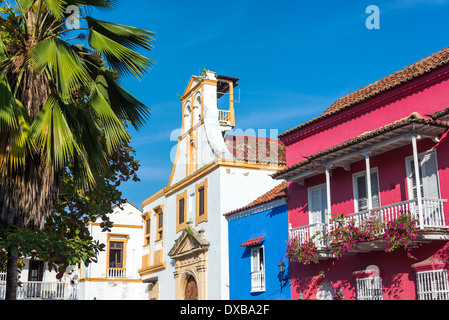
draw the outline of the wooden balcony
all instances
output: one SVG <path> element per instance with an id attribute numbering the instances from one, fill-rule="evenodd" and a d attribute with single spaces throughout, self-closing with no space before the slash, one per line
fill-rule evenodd
<path id="1" fill-rule="evenodd" d="M 377 208 L 370 211 L 365 211 L 348 215 L 346 219 L 354 221 L 354 226 L 361 226 L 375 217 L 379 220 L 381 225 L 385 225 L 389 222 L 394 222 L 402 213 L 407 213 L 416 219 L 419 231 L 416 240 L 419 244 L 439 240 L 449 240 L 449 228 L 446 224 L 444 214 L 444 204 L 448 200 L 423 198 L 420 203 L 415 199 Z M 334 224 L 333 218 L 327 223 L 314 224 L 291 229 L 289 231 L 289 239 L 298 239 L 304 243 L 310 239 L 313 239 L 321 260 L 336 257 L 328 244 L 332 241 L 329 239 L 327 244 L 323 239 L 323 235 L 329 234 L 329 229 L 330 231 Z M 379 240 L 377 240 L 361 243 L 357 243 L 349 254 L 355 254 L 363 252 L 378 251 L 384 250 L 386 245 L 381 238 L 384 229 L 380 229 L 378 234 Z"/>
<path id="2" fill-rule="evenodd" d="M 233 127 L 234 126 L 235 126 L 234 112 L 232 110 L 228 111 L 224 110 L 218 110 L 218 118 L 220 125 L 229 126 Z"/>

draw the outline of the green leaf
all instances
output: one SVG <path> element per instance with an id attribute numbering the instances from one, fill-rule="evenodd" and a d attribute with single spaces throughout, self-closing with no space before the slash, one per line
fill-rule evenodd
<path id="1" fill-rule="evenodd" d="M 146 121 L 150 116 L 150 109 L 119 85 L 115 79 L 112 70 L 104 69 L 97 77 L 96 81 L 98 90 L 103 96 L 117 115 L 122 119 L 130 122 L 137 131 L 146 123 Z"/>
<path id="2" fill-rule="evenodd" d="M 97 20 L 87 17 L 89 28 L 88 42 L 92 50 L 96 53 L 105 57 L 110 66 L 122 74 L 132 74 L 140 80 L 153 64 L 152 60 L 134 51 L 137 47 L 141 46 L 149 48 L 149 42 L 144 39 L 144 36 L 137 36 L 133 38 L 127 35 L 128 32 L 125 27 L 116 24 L 114 29 L 111 28 L 107 29 L 99 27 Z M 121 34 L 118 30 L 122 30 Z"/>
<path id="3" fill-rule="evenodd" d="M 62 102 L 58 97 L 51 95 L 31 127 L 31 136 L 37 147 L 46 154 L 46 157 L 49 164 L 56 168 L 60 168 L 65 165 L 68 159 L 73 157 L 75 153 L 80 153 L 80 149 L 76 142 L 68 124 L 65 116 L 63 112 L 64 107 Z"/>
<path id="4" fill-rule="evenodd" d="M 83 86 L 89 86 L 92 80 L 89 76 L 85 63 L 67 43 L 55 37 L 51 37 L 36 45 L 31 52 L 30 57 L 31 57 L 30 62 L 36 72 L 42 73 L 46 68 L 50 73 L 56 79 L 58 92 L 61 94 L 63 100 L 68 100 L 74 91 L 75 90 Z"/>
<path id="5" fill-rule="evenodd" d="M 47 8 L 54 16 L 59 18 L 63 17 L 64 13 L 65 13 L 65 9 L 67 6 L 67 5 L 66 1 L 62 0 L 43 0 L 45 5 Z"/>
<path id="6" fill-rule="evenodd" d="M 101 125 L 104 129 L 104 137 L 106 141 L 107 152 L 110 153 L 113 151 L 118 149 L 124 142 L 128 142 L 131 138 L 129 134 L 126 130 L 121 121 L 114 112 L 109 104 L 96 85 L 92 87 L 90 99 L 90 104 L 97 117 L 101 123 Z"/>

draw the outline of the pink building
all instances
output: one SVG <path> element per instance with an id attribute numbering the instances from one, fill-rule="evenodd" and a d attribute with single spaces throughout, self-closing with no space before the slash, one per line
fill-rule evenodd
<path id="1" fill-rule="evenodd" d="M 449 120 L 449 47 L 419 61 L 340 99 L 320 116 L 283 133 L 280 138 L 287 148 L 287 167 L 272 177 L 288 181 L 289 232 L 291 243 L 297 245 L 296 251 L 291 251 L 291 275 L 292 299 L 382 299 L 386 300 L 449 299 L 448 269 L 449 265 L 449 203 L 449 139 L 448 135 Z M 416 230 L 411 230 L 413 250 L 407 251 L 402 248 L 387 252 L 391 247 L 386 236 L 403 233 L 402 225 L 397 223 L 395 230 L 390 223 L 410 217 Z M 314 261 L 310 262 L 303 246 L 311 239 Z M 335 215 L 343 215 L 343 220 L 334 219 Z"/>

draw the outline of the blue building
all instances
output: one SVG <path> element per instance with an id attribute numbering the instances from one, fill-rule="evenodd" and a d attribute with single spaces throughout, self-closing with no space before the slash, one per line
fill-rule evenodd
<path id="1" fill-rule="evenodd" d="M 224 214 L 228 222 L 229 242 L 229 259 L 230 263 L 229 270 L 230 300 L 291 300 L 288 260 L 285 256 L 288 235 L 287 183 L 282 183 L 243 208 Z M 279 266 L 282 260 L 286 270 L 281 274 Z"/>

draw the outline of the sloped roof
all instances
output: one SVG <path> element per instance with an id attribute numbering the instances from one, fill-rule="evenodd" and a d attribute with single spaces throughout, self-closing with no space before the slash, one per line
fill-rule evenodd
<path id="1" fill-rule="evenodd" d="M 449 266 L 449 264 L 447 260 L 440 259 L 435 257 L 430 257 L 425 260 L 414 264 L 413 263 L 412 267 L 415 271 L 420 272 L 426 271 L 435 270 L 447 269 Z"/>
<path id="2" fill-rule="evenodd" d="M 263 239 L 264 241 L 265 236 L 260 236 L 262 237 L 256 237 L 258 238 L 251 239 L 242 244 L 241 247 L 249 247 L 259 244 Z"/>
<path id="3" fill-rule="evenodd" d="M 445 131 L 449 129 L 449 122 L 443 122 L 425 118 L 416 112 L 409 116 L 384 126 L 378 129 L 366 132 L 358 136 L 332 147 L 316 153 L 295 164 L 277 172 L 271 176 L 274 178 L 285 179 L 283 175 L 301 167 L 308 165 L 313 165 L 313 161 L 319 158 L 356 145 L 395 130 L 414 124 L 431 127 L 442 128 L 437 130 Z"/>
<path id="4" fill-rule="evenodd" d="M 330 116 L 355 105 L 385 92 L 415 79 L 448 64 L 449 62 L 449 47 L 437 52 L 381 79 L 347 95 L 339 99 L 322 114 L 319 116 L 310 120 L 279 135 L 280 138 L 298 130 Z"/>
<path id="5" fill-rule="evenodd" d="M 280 140 L 262 137 L 243 136 L 225 135 L 225 143 L 229 151 L 234 157 L 236 160 L 245 161 L 252 163 L 270 164 L 279 165 L 285 165 L 286 161 L 286 149 L 284 144 Z M 264 148 L 259 151 L 259 147 Z"/>
<path id="6" fill-rule="evenodd" d="M 248 209 L 256 207 L 256 206 L 268 203 L 272 201 L 287 197 L 288 193 L 288 186 L 287 182 L 283 182 L 272 189 L 255 200 L 249 204 L 241 208 L 232 211 L 228 213 L 224 214 L 224 216 L 228 216 Z"/>

